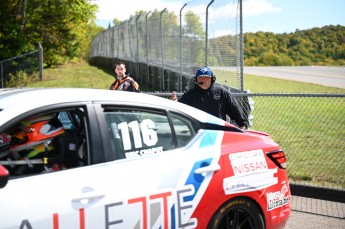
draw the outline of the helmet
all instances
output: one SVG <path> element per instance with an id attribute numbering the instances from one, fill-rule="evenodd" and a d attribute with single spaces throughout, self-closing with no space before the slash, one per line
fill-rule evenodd
<path id="1" fill-rule="evenodd" d="M 52 139 L 60 135 L 64 134 L 64 130 L 62 125 L 58 118 L 53 115 L 47 115 L 45 116 L 35 117 L 21 123 L 20 130 L 16 133 L 12 135 L 10 150 L 17 158 L 20 157 L 32 158 L 43 152 L 52 151 L 54 148 L 52 144 Z"/>

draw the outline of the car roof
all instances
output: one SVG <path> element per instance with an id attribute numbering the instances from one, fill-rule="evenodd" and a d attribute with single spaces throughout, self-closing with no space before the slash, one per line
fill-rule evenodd
<path id="1" fill-rule="evenodd" d="M 71 103 L 79 102 L 83 103 L 88 102 L 117 102 L 125 105 L 128 104 L 142 106 L 158 106 L 161 108 L 176 110 L 180 111 L 194 117 L 200 121 L 204 122 L 208 122 L 216 124 L 222 124 L 221 120 L 202 111 L 178 102 L 157 96 L 143 93 L 139 93 L 120 91 L 115 91 L 103 89 L 79 88 L 25 88 L 21 89 L 9 89 L 0 91 L 0 126 L 9 119 L 4 116 L 14 113 L 21 114 L 34 109 L 54 104 Z"/>
<path id="2" fill-rule="evenodd" d="M 142 94 L 130 93 L 122 91 L 114 91 L 101 89 L 79 88 L 25 88 L 23 89 L 17 89 L 7 90 L 0 92 L 0 109 L 5 109 L 12 106 L 29 102 L 34 108 L 34 105 L 40 106 L 69 102 L 94 101 L 114 101 L 133 102 L 138 101 L 142 102 L 147 101 L 146 94 Z M 159 100 L 163 98 L 155 97 L 149 99 L 156 101 L 157 98 Z"/>

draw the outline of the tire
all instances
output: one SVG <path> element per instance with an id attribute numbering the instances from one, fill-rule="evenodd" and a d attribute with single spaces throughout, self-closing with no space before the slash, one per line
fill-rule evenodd
<path id="1" fill-rule="evenodd" d="M 221 206 L 214 215 L 208 225 L 208 229 L 264 229 L 265 225 L 263 217 L 255 202 L 247 198 L 239 197 L 230 200 Z"/>

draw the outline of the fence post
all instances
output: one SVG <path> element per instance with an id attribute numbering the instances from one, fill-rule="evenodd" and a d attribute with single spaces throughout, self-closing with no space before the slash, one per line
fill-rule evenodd
<path id="1" fill-rule="evenodd" d="M 3 63 L 4 62 L 0 61 L 1 75 L 1 88 L 3 88 Z"/>
<path id="2" fill-rule="evenodd" d="M 215 1 L 213 0 L 208 4 L 208 5 L 206 9 L 206 31 L 205 46 L 205 67 L 208 67 L 208 12 L 209 6 Z"/>
<path id="3" fill-rule="evenodd" d="M 136 77 L 139 77 L 140 71 L 140 65 L 139 61 L 140 63 L 139 52 L 139 40 L 138 23 L 138 19 L 140 18 L 141 14 L 140 12 L 139 14 L 136 18 L 136 63 L 137 61 L 136 66 Z M 142 84 L 142 77 L 140 77 L 140 81 Z"/>
<path id="4" fill-rule="evenodd" d="M 243 71 L 244 62 L 243 37 L 243 17 L 242 12 L 243 14 L 242 7 L 242 0 L 238 1 L 240 2 L 240 87 L 242 94 L 244 91 L 244 73 L 243 75 L 244 69 Z"/>
<path id="5" fill-rule="evenodd" d="M 166 10 L 166 7 L 165 9 L 161 11 L 160 16 L 160 24 L 161 40 L 162 57 L 161 64 L 161 66 L 162 70 L 161 68 L 162 73 L 161 80 L 161 89 L 159 90 L 163 91 L 164 89 L 164 49 L 163 32 L 162 15 Z"/>
<path id="6" fill-rule="evenodd" d="M 148 36 L 148 26 L 147 24 L 148 16 L 151 12 L 150 10 L 146 15 L 145 21 L 146 31 L 146 55 L 147 71 L 147 85 L 149 85 L 149 51 Z"/>
<path id="7" fill-rule="evenodd" d="M 39 61 L 38 65 L 40 74 L 40 79 L 43 80 L 43 49 L 40 42 L 38 44 L 39 57 Z"/>
<path id="8" fill-rule="evenodd" d="M 183 8 L 188 4 L 186 2 L 180 10 L 180 70 L 179 87 L 179 91 L 182 92 L 182 86 L 183 70 L 183 62 L 182 45 L 182 12 Z"/>

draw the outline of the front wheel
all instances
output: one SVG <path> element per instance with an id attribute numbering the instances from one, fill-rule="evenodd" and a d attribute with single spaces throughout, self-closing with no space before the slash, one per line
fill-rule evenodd
<path id="1" fill-rule="evenodd" d="M 214 215 L 208 225 L 208 229 L 264 229 L 265 225 L 262 214 L 254 202 L 247 198 L 239 197 L 230 200 L 221 206 Z"/>

